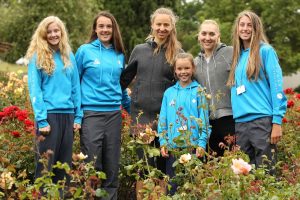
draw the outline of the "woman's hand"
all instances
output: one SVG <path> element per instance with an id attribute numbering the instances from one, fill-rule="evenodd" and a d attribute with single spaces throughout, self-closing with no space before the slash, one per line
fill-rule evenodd
<path id="1" fill-rule="evenodd" d="M 50 133 L 51 129 L 50 125 L 47 126 L 42 128 L 39 128 L 39 132 L 43 135 L 48 135 Z"/>
<path id="2" fill-rule="evenodd" d="M 166 147 L 161 147 L 161 153 L 162 157 L 166 157 L 164 158 L 169 157 L 168 151 Z"/>
<path id="3" fill-rule="evenodd" d="M 271 137 L 271 144 L 277 144 L 280 140 L 282 136 L 282 132 L 281 125 L 277 124 L 273 124 L 272 128 Z"/>
<path id="4" fill-rule="evenodd" d="M 74 132 L 80 131 L 78 130 L 81 129 L 81 125 L 76 123 L 75 122 L 73 126 Z"/>
<path id="5" fill-rule="evenodd" d="M 196 156 L 199 158 L 204 156 L 205 154 L 205 150 L 201 147 L 197 147 L 196 152 Z"/>

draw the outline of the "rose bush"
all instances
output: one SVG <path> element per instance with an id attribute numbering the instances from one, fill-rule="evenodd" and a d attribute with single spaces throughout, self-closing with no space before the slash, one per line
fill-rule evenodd
<path id="1" fill-rule="evenodd" d="M 121 112 L 123 119 L 120 176 L 120 185 L 119 189 L 120 199 L 132 199 L 136 198 L 135 187 L 138 180 L 142 185 L 140 193 L 144 199 L 283 199 L 300 199 L 300 118 L 300 95 L 290 88 L 285 90 L 288 100 L 288 108 L 282 124 L 283 136 L 278 145 L 278 162 L 276 166 L 277 172 L 276 176 L 271 176 L 262 168 L 256 169 L 248 164 L 249 158 L 235 146 L 234 138 L 229 137 L 226 144 L 219 144 L 226 150 L 224 157 L 217 158 L 207 153 L 205 159 L 198 159 L 193 149 L 182 149 L 174 152 L 178 158 L 174 164 L 177 173 L 173 179 L 179 186 L 174 196 L 169 196 L 164 193 L 164 183 L 168 182 L 168 177 L 154 167 L 149 164 L 149 159 L 155 159 L 160 153 L 159 149 L 149 144 L 157 134 L 151 124 L 146 125 L 132 124 L 130 117 L 125 111 Z M 20 73 L 15 73 L 11 75 L 4 74 L 0 79 L 0 84 L 3 89 L 0 93 L 1 102 L 0 113 L 0 135 L 1 141 L 0 156 L 0 199 L 59 199 L 59 190 L 65 187 L 64 181 L 57 184 L 51 182 L 52 172 L 45 172 L 44 176 L 35 181 L 33 177 L 34 165 L 34 142 L 35 136 L 33 118 L 26 88 L 26 76 Z M 72 168 L 62 163 L 57 163 L 55 167 L 64 169 L 70 174 L 71 184 L 64 194 L 66 199 L 92 199 L 96 196 L 100 197 L 106 194 L 100 188 L 101 180 L 106 178 L 104 173 L 95 170 L 92 163 L 84 163 L 85 155 L 79 153 L 79 133 L 75 134 L 73 163 Z M 176 142 L 189 144 L 184 137 L 179 137 Z M 137 157 L 137 151 L 143 151 L 142 157 Z M 41 188 L 46 188 L 43 197 L 41 193 Z M 181 132 L 187 131 L 182 128 Z"/>

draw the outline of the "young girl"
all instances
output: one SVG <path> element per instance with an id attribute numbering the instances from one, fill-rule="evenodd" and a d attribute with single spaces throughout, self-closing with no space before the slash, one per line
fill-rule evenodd
<path id="1" fill-rule="evenodd" d="M 135 82 L 133 86 L 132 95 L 131 112 L 131 116 L 134 121 L 142 109 L 143 115 L 140 116 L 139 123 L 146 124 L 151 123 L 156 120 L 160 110 L 160 106 L 164 91 L 175 83 L 174 72 L 173 74 L 172 66 L 174 62 L 175 55 L 181 50 L 181 45 L 178 41 L 176 35 L 176 17 L 172 10 L 165 8 L 159 8 L 150 16 L 151 24 L 151 33 L 146 39 L 146 43 L 140 44 L 135 47 L 131 53 L 128 65 L 121 75 L 121 82 L 122 88 L 126 88 L 132 81 L 135 77 Z M 164 160 L 159 158 L 157 162 L 157 167 L 163 171 L 165 167 Z M 156 139 L 156 145 L 158 145 L 158 141 Z"/>
<path id="2" fill-rule="evenodd" d="M 118 24 L 114 16 L 110 12 L 102 11 L 94 18 L 90 40 L 87 44 L 82 45 L 76 52 L 76 60 L 78 65 L 78 69 L 81 82 L 82 106 L 84 114 L 82 124 L 82 128 L 80 136 L 81 150 L 84 154 L 88 155 L 86 162 L 95 161 L 95 168 L 105 172 L 107 178 L 101 183 L 101 187 L 109 193 L 109 197 L 101 199 L 117 199 L 119 163 L 121 147 L 121 112 L 120 107 L 123 95 L 125 105 L 123 107 L 128 109 L 130 102 L 126 90 L 122 93 L 120 82 L 120 75 L 125 65 L 124 50 L 122 39 Z"/>
<path id="3" fill-rule="evenodd" d="M 71 167 L 73 139 L 74 136 L 73 131 L 77 131 L 81 126 L 82 112 L 80 109 L 81 103 L 80 86 L 78 73 L 75 58 L 71 50 L 68 40 L 66 29 L 62 21 L 58 17 L 50 16 L 40 22 L 33 36 L 26 55 L 26 58 L 30 60 L 28 66 L 28 83 L 31 101 L 37 126 L 37 139 L 41 134 L 46 138 L 42 141 L 37 140 L 37 160 L 35 174 L 35 178 L 42 176 L 43 165 L 39 162 L 40 156 L 48 150 L 53 152 L 49 155 L 48 170 L 58 161 L 69 164 Z M 54 175 L 53 182 L 64 179 L 66 173 L 62 170 L 54 170 Z"/>
<path id="4" fill-rule="evenodd" d="M 161 153 L 163 157 L 167 158 L 166 165 L 166 173 L 172 178 L 175 174 L 172 165 L 175 160 L 174 156 L 170 155 L 168 151 L 176 148 L 195 147 L 197 157 L 202 157 L 206 148 L 207 138 L 209 131 L 208 107 L 206 102 L 205 95 L 201 92 L 202 88 L 197 81 L 193 80 L 192 78 L 196 70 L 192 55 L 187 53 L 179 53 L 176 57 L 174 66 L 175 74 L 179 81 L 173 86 L 166 90 L 164 94 L 159 117 L 158 127 L 159 139 L 161 147 Z M 191 131 L 190 140 L 183 146 L 179 146 L 174 141 L 180 134 L 181 131 Z M 172 187 L 170 194 L 174 194 L 177 186 L 171 183 Z M 196 120 L 191 119 L 191 116 L 201 120 L 201 125 L 196 122 Z"/>
<path id="5" fill-rule="evenodd" d="M 255 164 L 256 167 L 269 162 L 263 162 L 263 155 L 266 155 L 271 162 L 272 167 L 275 163 L 276 146 L 282 135 L 281 125 L 283 117 L 286 111 L 286 98 L 282 88 L 282 73 L 275 50 L 268 44 L 264 32 L 262 23 L 259 17 L 253 11 L 243 11 L 237 17 L 234 25 L 233 34 L 233 61 L 227 85 L 231 86 L 231 98 L 234 118 L 236 123 L 235 127 L 237 136 L 237 143 L 245 153 L 249 155 L 250 159 L 250 163 Z"/>
<path id="6" fill-rule="evenodd" d="M 195 78 L 202 86 L 207 88 L 207 92 L 212 95 L 209 101 L 210 113 L 209 115 L 210 119 L 210 124 L 212 127 L 212 131 L 209 139 L 209 143 L 208 147 L 218 156 L 223 156 L 225 150 L 218 145 L 221 143 L 227 144 L 224 139 L 227 135 L 234 135 L 235 132 L 234 127 L 234 122 L 232 114 L 230 88 L 225 85 L 228 79 L 230 67 L 232 60 L 233 49 L 231 46 L 227 46 L 220 41 L 220 31 L 219 26 L 215 20 L 204 20 L 200 26 L 198 37 L 198 40 L 201 47 L 201 51 L 195 59 L 195 63 L 197 67 Z"/>

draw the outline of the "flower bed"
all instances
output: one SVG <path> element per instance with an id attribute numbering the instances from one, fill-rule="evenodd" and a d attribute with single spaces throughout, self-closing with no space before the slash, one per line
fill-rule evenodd
<path id="1" fill-rule="evenodd" d="M 171 197 L 166 195 L 166 184 L 170 179 L 157 169 L 148 163 L 149 159 L 157 157 L 160 153 L 159 149 L 150 145 L 157 133 L 151 129 L 151 125 L 138 125 L 131 126 L 130 116 L 124 111 L 122 115 L 123 120 L 120 177 L 120 199 L 135 199 L 136 195 L 145 199 L 270 199 L 300 199 L 300 95 L 289 88 L 285 90 L 288 100 L 288 109 L 283 122 L 283 135 L 282 140 L 278 145 L 279 150 L 276 176 L 269 175 L 264 168 L 255 169 L 255 167 L 248 164 L 249 158 L 240 151 L 238 147 L 230 144 L 234 143 L 234 138 L 227 138 L 227 144 L 221 144 L 227 149 L 224 157 L 220 158 L 209 157 L 205 162 L 197 158 L 189 148 L 175 152 L 178 158 L 174 165 L 178 173 L 172 180 L 178 184 L 177 192 Z M 33 118 L 26 88 L 26 76 L 21 73 L 13 73 L 0 78 L 0 84 L 3 89 L 0 94 L 1 105 L 0 110 L 0 135 L 1 141 L 0 156 L 0 198 L 7 199 L 59 199 L 59 190 L 65 187 L 64 181 L 57 184 L 51 183 L 52 172 L 45 172 L 43 177 L 34 181 L 33 174 L 34 170 L 35 138 Z M 84 164 L 84 155 L 80 154 L 78 133 L 75 133 L 73 164 L 72 168 L 59 162 L 55 167 L 64 169 L 71 175 L 71 185 L 64 195 L 71 199 L 92 199 L 96 196 L 102 196 L 106 193 L 98 188 L 101 184 L 101 179 L 105 179 L 105 174 L 94 169 L 93 163 Z M 136 151 L 143 151 L 143 157 L 138 157 Z M 135 193 L 136 182 L 141 189 Z M 45 196 L 41 196 L 42 187 Z M 19 91 L 22 86 L 22 91 L 20 96 Z"/>

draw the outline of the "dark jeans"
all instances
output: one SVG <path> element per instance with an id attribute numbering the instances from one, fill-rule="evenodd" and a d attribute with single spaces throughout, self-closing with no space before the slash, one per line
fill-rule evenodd
<path id="1" fill-rule="evenodd" d="M 177 158 L 174 155 L 170 154 L 169 153 L 169 157 L 166 158 L 166 173 L 170 178 L 171 179 L 176 175 L 175 172 L 175 168 L 173 167 L 172 166 L 174 162 L 175 162 Z M 167 191 L 170 195 L 174 195 L 177 189 L 177 184 L 171 181 L 169 181 L 170 186 L 171 184 L 171 189 Z"/>
<path id="2" fill-rule="evenodd" d="M 95 166 L 96 170 L 103 171 L 106 175 L 106 180 L 103 181 L 101 187 L 106 190 L 110 195 L 106 198 L 100 198 L 103 200 L 112 200 L 110 199 L 116 200 L 118 197 L 117 193 L 119 184 L 118 180 L 119 164 L 120 159 L 121 139 L 121 112 L 119 111 L 104 112 L 88 111 L 84 111 L 84 117 L 82 123 L 82 127 L 80 137 L 81 150 L 83 154 L 88 155 L 86 162 L 95 161 Z"/>
<path id="3" fill-rule="evenodd" d="M 210 149 L 218 155 L 215 156 L 223 156 L 224 154 L 225 149 L 220 147 L 219 145 L 221 142 L 228 146 L 229 145 L 225 142 L 224 138 L 229 135 L 234 136 L 235 134 L 235 124 L 232 116 L 226 116 L 221 118 L 213 120 L 210 120 L 210 124 L 212 128 L 212 131 L 209 140 L 209 144 L 208 144 Z M 231 146 L 230 144 L 229 148 Z"/>
<path id="4" fill-rule="evenodd" d="M 250 163 L 255 165 L 257 167 L 261 166 L 262 164 L 266 165 L 269 170 L 271 175 L 275 173 L 274 167 L 276 162 L 276 158 L 277 148 L 275 144 L 270 144 L 270 139 L 272 128 L 272 117 L 262 117 L 264 118 L 259 118 L 249 122 L 236 123 L 235 127 L 236 131 L 237 139 L 237 144 L 240 146 L 241 150 L 245 152 L 250 158 Z M 268 161 L 263 159 L 263 155 L 267 156 Z"/>
<path id="5" fill-rule="evenodd" d="M 52 167 L 58 160 L 62 163 L 67 163 L 71 168 L 72 164 L 72 154 L 73 138 L 73 134 L 74 114 L 50 113 L 47 116 L 47 121 L 49 124 L 51 129 L 49 134 L 44 136 L 45 140 L 41 141 L 37 141 L 36 167 L 35 170 L 35 178 L 42 177 L 43 164 L 39 162 L 40 156 L 49 150 L 53 152 L 49 157 L 48 164 L 48 171 L 52 170 Z M 69 181 L 69 176 L 67 176 L 65 170 L 57 169 L 53 170 L 54 175 L 53 180 L 54 183 L 65 178 L 67 178 L 67 184 Z M 37 137 L 40 136 L 37 126 Z"/>

